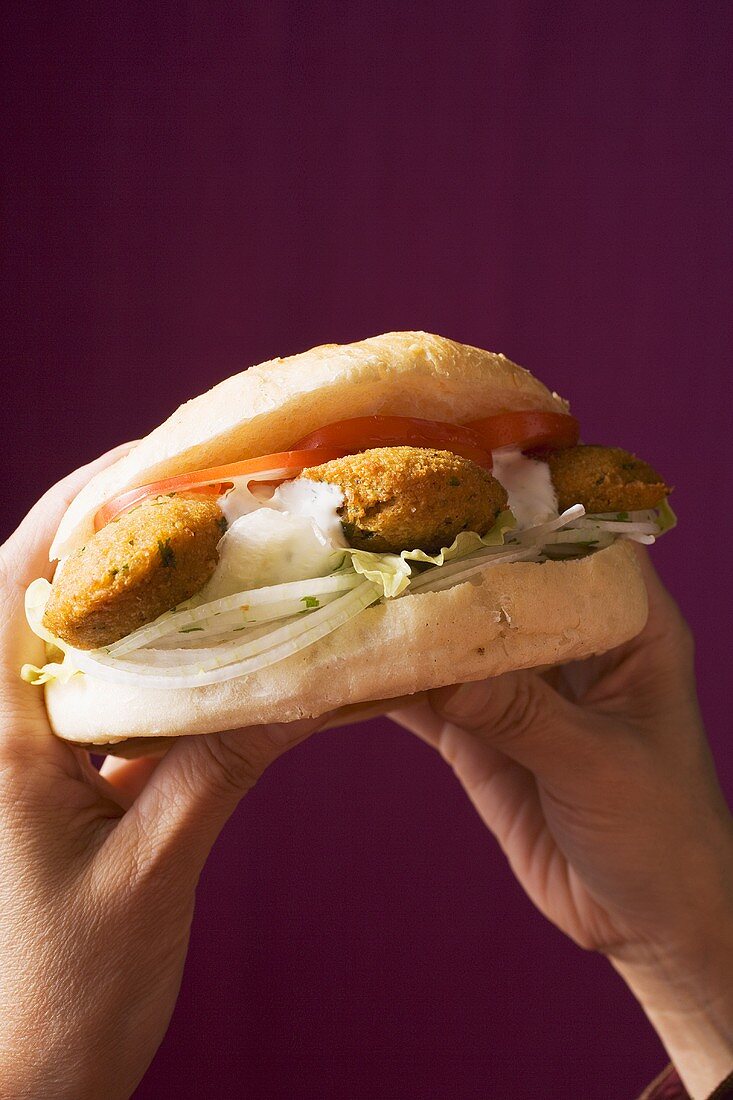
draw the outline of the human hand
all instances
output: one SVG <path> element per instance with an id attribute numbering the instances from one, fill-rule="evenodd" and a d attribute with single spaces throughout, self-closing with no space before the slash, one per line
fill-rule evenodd
<path id="1" fill-rule="evenodd" d="M 640 550 L 650 601 L 650 617 L 641 635 L 610 653 L 545 673 L 529 670 L 434 692 L 391 716 L 435 747 L 451 766 L 483 819 L 499 841 L 517 877 L 534 904 L 580 946 L 605 953 L 638 996 L 693 1097 L 706 1096 L 733 1067 L 733 824 L 715 776 L 696 701 L 691 635 L 673 601 Z"/>
<path id="2" fill-rule="evenodd" d="M 212 845 L 234 807 L 276 757 L 324 723 L 327 718 L 177 739 L 164 757 L 119 760 L 108 756 L 99 775 L 86 753 L 55 738 L 47 722 L 41 691 L 22 682 L 18 673 L 23 662 L 43 663 L 42 643 L 27 628 L 23 607 L 24 587 L 37 576 L 49 575 L 48 547 L 64 509 L 90 476 L 121 453 L 121 447 L 62 481 L 46 494 L 0 551 L 0 805 L 3 809 L 0 830 L 0 1094 L 14 1100 L 128 1098 L 147 1067 L 167 1028 L 180 985 L 198 877 Z"/>

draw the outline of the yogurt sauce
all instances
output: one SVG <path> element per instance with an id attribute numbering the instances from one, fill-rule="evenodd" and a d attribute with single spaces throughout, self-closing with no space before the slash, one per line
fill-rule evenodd
<path id="1" fill-rule="evenodd" d="M 493 452 L 493 475 L 507 491 L 509 507 L 517 520 L 517 529 L 521 530 L 546 521 L 558 515 L 558 504 L 547 463 L 526 457 L 518 449 L 506 447 Z"/>
<path id="2" fill-rule="evenodd" d="M 283 483 L 273 491 L 271 486 L 259 486 L 255 480 L 242 479 L 219 503 L 229 527 L 244 516 L 264 508 L 299 517 L 309 518 L 321 535 L 324 542 L 336 547 L 344 547 L 348 545 L 344 536 L 338 511 L 344 502 L 343 494 L 337 487 L 326 483 L 313 482 L 303 478 L 297 478 Z"/>
<path id="3" fill-rule="evenodd" d="M 239 478 L 225 498 L 220 498 L 219 505 L 229 527 L 242 517 L 262 508 L 269 508 L 296 516 L 304 516 L 312 520 L 327 541 L 338 547 L 349 546 L 342 532 L 338 510 L 343 503 L 343 495 L 336 485 L 308 481 L 306 477 L 297 477 L 292 481 L 285 481 L 273 491 L 272 485 L 260 485 L 250 478 Z"/>
<path id="4" fill-rule="evenodd" d="M 309 518 L 333 547 L 345 547 L 349 545 L 344 535 L 339 510 L 344 505 L 344 495 L 338 487 L 329 483 L 313 482 L 306 478 L 299 478 L 283 483 L 277 488 L 269 502 L 269 506 L 290 514 Z"/>

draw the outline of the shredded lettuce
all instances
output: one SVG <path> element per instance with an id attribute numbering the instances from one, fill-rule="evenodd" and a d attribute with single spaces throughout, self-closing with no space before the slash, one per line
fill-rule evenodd
<path id="1" fill-rule="evenodd" d="M 22 665 L 20 674 L 23 681 L 35 686 L 41 686 L 55 680 L 61 683 L 66 683 L 80 671 L 67 654 L 61 663 L 55 662 L 49 662 L 41 667 L 28 663 Z"/>
<path id="2" fill-rule="evenodd" d="M 31 583 L 26 590 L 24 602 L 26 617 L 31 628 L 36 635 L 51 645 L 55 645 L 60 649 L 64 649 L 54 635 L 43 626 L 43 616 L 45 608 L 51 593 L 51 585 L 49 581 L 43 578 L 38 578 Z"/>
<path id="3" fill-rule="evenodd" d="M 349 556 L 354 570 L 380 589 L 380 593 L 386 598 L 393 598 L 401 594 L 408 586 L 410 582 L 411 569 L 407 562 L 399 555 L 386 553 L 381 554 L 348 548 L 343 552 Z"/>
<path id="4" fill-rule="evenodd" d="M 506 533 L 515 527 L 516 521 L 511 511 L 505 510 L 500 513 L 492 529 L 483 537 L 472 531 L 460 531 L 449 547 L 442 548 L 438 553 L 431 555 L 419 549 L 402 551 L 399 555 L 386 553 L 382 554 L 350 548 L 345 548 L 344 553 L 350 556 L 353 568 L 373 583 L 379 585 L 385 598 L 389 599 L 401 595 L 409 586 L 412 573 L 410 561 L 439 567 L 451 561 L 466 557 L 484 548 L 504 544 Z"/>
<path id="5" fill-rule="evenodd" d="M 25 682 L 39 686 L 55 680 L 66 684 L 79 670 L 70 655 L 64 643 L 45 628 L 42 621 L 45 609 L 51 590 L 51 584 L 45 578 L 38 578 L 29 585 L 25 595 L 25 608 L 27 620 L 34 633 L 46 643 L 46 656 L 54 658 L 41 667 L 28 663 L 24 664 L 21 669 L 21 677 Z M 56 659 L 57 655 L 62 657 L 60 662 Z"/>
<path id="6" fill-rule="evenodd" d="M 657 509 L 659 529 L 659 534 L 662 535 L 674 528 L 677 524 L 677 518 L 666 497 Z"/>

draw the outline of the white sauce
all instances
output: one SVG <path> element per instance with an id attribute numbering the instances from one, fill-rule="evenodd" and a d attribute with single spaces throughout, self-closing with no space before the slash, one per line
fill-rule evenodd
<path id="1" fill-rule="evenodd" d="M 241 517 L 267 505 L 273 494 L 272 486 L 260 486 L 249 478 L 234 479 L 234 487 L 217 500 L 227 522 L 229 528 Z"/>
<path id="2" fill-rule="evenodd" d="M 507 491 L 509 507 L 516 517 L 518 531 L 546 521 L 558 515 L 558 504 L 547 463 L 528 458 L 515 448 L 503 448 L 493 452 L 493 475 Z"/>
<path id="3" fill-rule="evenodd" d="M 344 495 L 337 486 L 326 483 L 314 482 L 304 477 L 280 484 L 267 505 L 289 514 L 309 518 L 322 533 L 330 545 L 336 547 L 347 547 L 348 543 L 344 535 L 338 511 L 344 503 Z"/>
<path id="4" fill-rule="evenodd" d="M 216 599 L 242 590 L 325 575 L 333 569 L 340 557 L 340 549 L 347 546 L 338 512 L 344 501 L 343 493 L 336 486 L 299 479 L 284 482 L 276 489 L 240 478 L 220 504 L 228 524 L 227 530 L 218 544 L 219 562 L 205 589 L 206 599 Z"/>
<path id="5" fill-rule="evenodd" d="M 274 490 L 268 485 L 260 485 L 249 477 L 235 480 L 234 488 L 218 501 L 229 527 L 241 517 L 264 507 L 280 512 L 311 519 L 323 534 L 324 540 L 336 547 L 348 546 L 337 511 L 344 504 L 344 495 L 338 487 L 330 484 L 311 481 L 303 477 L 284 482 Z"/>

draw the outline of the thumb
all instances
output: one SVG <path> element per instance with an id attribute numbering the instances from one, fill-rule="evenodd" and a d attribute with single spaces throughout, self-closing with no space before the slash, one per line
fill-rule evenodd
<path id="1" fill-rule="evenodd" d="M 430 709 L 443 725 L 466 731 L 532 772 L 539 780 L 551 783 L 595 756 L 596 742 L 587 724 L 581 721 L 576 707 L 557 692 L 537 672 L 521 671 L 434 691 L 429 694 Z M 398 720 L 419 734 L 423 733 L 406 714 L 397 714 Z M 439 748 L 434 720 L 427 738 Z M 439 739 L 448 746 L 452 738 Z"/>
<path id="2" fill-rule="evenodd" d="M 243 796 L 252 788 L 264 771 L 276 758 L 324 725 L 329 716 L 287 723 L 256 726 L 213 734 L 180 737 L 161 761 L 118 828 L 138 850 L 140 856 L 149 867 L 173 860 L 179 868 L 182 862 L 197 877 L 220 831 Z"/>

